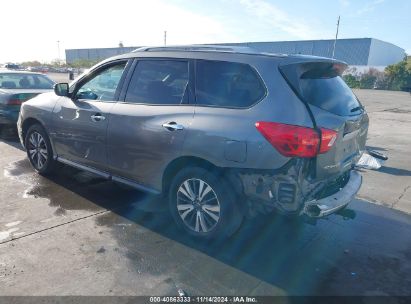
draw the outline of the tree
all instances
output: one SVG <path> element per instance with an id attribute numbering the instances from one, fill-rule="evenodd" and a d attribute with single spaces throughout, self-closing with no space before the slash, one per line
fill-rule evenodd
<path id="1" fill-rule="evenodd" d="M 42 63 L 36 60 L 32 61 L 30 61 L 22 62 L 21 65 L 24 66 L 31 67 L 29 66 L 34 67 L 41 66 L 42 64 Z"/>
<path id="2" fill-rule="evenodd" d="M 360 83 L 354 75 L 350 74 L 347 74 L 343 76 L 343 79 L 350 88 L 358 88 L 360 87 Z"/>
<path id="3" fill-rule="evenodd" d="M 387 83 L 388 89 L 395 90 L 403 90 L 411 87 L 411 58 L 404 58 L 404 60 L 396 64 L 387 66 L 385 69 L 385 73 L 387 78 Z"/>
<path id="4" fill-rule="evenodd" d="M 89 68 L 91 67 L 100 61 L 101 60 L 94 60 L 80 59 L 75 61 L 69 65 L 75 68 Z"/>

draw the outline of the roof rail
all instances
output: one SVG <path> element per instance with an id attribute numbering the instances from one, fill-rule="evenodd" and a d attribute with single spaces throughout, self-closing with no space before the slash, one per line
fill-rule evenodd
<path id="1" fill-rule="evenodd" d="M 152 52 L 159 51 L 157 52 L 166 51 L 209 51 L 222 52 L 245 53 L 256 53 L 255 49 L 248 47 L 236 46 L 212 45 L 184 45 L 180 46 L 174 46 L 152 47 L 142 47 L 137 49 L 131 52 Z"/>

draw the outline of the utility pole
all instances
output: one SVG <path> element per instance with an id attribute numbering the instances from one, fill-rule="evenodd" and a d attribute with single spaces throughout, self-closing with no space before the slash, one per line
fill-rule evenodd
<path id="1" fill-rule="evenodd" d="M 332 56 L 333 60 L 334 59 L 336 44 L 338 37 L 339 28 L 340 20 L 340 16 L 338 16 L 337 26 L 335 39 L 333 47 Z"/>
<path id="2" fill-rule="evenodd" d="M 58 59 L 59 62 L 60 60 L 60 42 L 61 41 L 57 40 L 58 55 L 57 59 Z"/>
<path id="3" fill-rule="evenodd" d="M 164 46 L 168 45 L 167 44 L 167 31 L 164 31 Z"/>

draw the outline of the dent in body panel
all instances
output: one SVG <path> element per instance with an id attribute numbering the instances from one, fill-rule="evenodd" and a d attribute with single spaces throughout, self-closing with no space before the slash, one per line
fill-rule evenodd
<path id="1" fill-rule="evenodd" d="M 359 115 L 347 116 L 341 116 L 334 114 L 312 105 L 309 106 L 316 119 L 318 127 L 322 127 L 334 130 L 337 132 L 337 138 L 331 149 L 326 154 L 320 154 L 317 156 L 316 177 L 318 179 L 328 178 L 327 177 L 340 175 L 354 166 L 361 156 L 365 148 L 369 123 L 368 115 L 365 113 Z"/>
<path id="2" fill-rule="evenodd" d="M 58 101 L 53 111 L 53 129 L 52 137 L 57 154 L 62 157 L 89 166 L 104 170 L 107 166 L 106 143 L 106 135 L 108 123 L 110 119 L 110 111 L 114 104 L 113 102 L 90 101 L 74 101 L 66 97 L 61 97 Z M 99 121 L 93 121 L 91 116 L 98 114 L 106 118 Z"/>

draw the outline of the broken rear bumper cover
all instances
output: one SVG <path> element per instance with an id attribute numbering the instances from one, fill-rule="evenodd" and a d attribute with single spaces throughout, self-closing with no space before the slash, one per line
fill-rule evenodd
<path id="1" fill-rule="evenodd" d="M 350 177 L 348 183 L 339 191 L 334 194 L 324 198 L 317 200 L 310 201 L 305 203 L 302 213 L 310 217 L 319 218 L 332 214 L 348 205 L 352 201 L 359 190 L 361 186 L 362 182 L 362 177 L 360 173 L 354 170 L 350 171 Z"/>
<path id="2" fill-rule="evenodd" d="M 252 217 L 260 213 L 268 213 L 276 209 L 279 212 L 285 214 L 303 215 L 314 218 L 321 218 L 338 211 L 348 205 L 360 189 L 362 182 L 362 178 L 359 172 L 352 169 L 348 172 L 336 177 L 330 179 L 313 182 L 305 179 L 298 164 L 290 167 L 283 172 L 269 173 L 251 172 L 239 174 L 241 181 L 243 191 L 247 214 Z"/>

